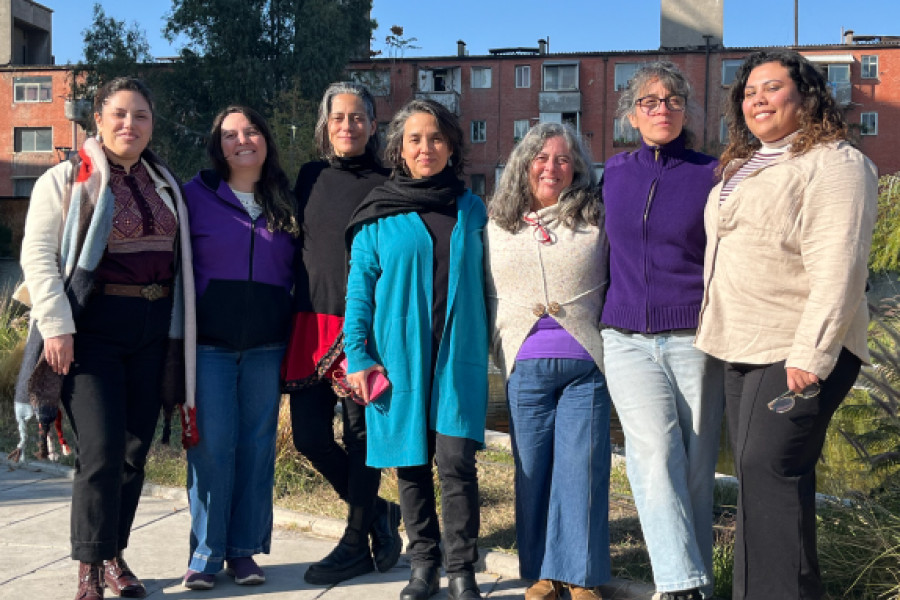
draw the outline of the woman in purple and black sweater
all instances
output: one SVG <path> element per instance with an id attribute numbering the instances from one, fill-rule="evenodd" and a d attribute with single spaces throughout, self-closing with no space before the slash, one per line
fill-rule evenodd
<path id="1" fill-rule="evenodd" d="M 651 560 L 657 592 L 662 600 L 700 600 L 712 587 L 712 499 L 723 402 L 723 365 L 692 346 L 703 292 L 704 229 L 703 214 L 706 198 L 715 181 L 716 159 L 686 148 L 685 111 L 690 91 L 688 82 L 672 63 L 651 63 L 637 72 L 620 98 L 619 114 L 641 133 L 641 149 L 613 157 L 606 165 L 603 188 L 610 253 L 610 283 L 602 315 L 605 369 L 609 389 L 625 434 L 628 474 Z"/>

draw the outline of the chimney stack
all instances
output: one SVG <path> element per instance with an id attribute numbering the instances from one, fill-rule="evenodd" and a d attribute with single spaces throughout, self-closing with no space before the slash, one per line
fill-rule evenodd
<path id="1" fill-rule="evenodd" d="M 843 43 L 846 45 L 852 45 L 854 42 L 854 30 L 845 30 L 843 37 Z"/>
<path id="2" fill-rule="evenodd" d="M 539 55 L 546 55 L 547 51 L 547 43 L 545 39 L 539 39 L 538 42 Z"/>
<path id="3" fill-rule="evenodd" d="M 458 57 L 462 57 L 466 56 L 466 44 L 463 40 L 459 40 L 457 41 L 458 53 Z"/>

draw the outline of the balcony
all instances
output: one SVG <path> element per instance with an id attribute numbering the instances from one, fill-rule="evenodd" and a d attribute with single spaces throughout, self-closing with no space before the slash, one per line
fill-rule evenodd
<path id="1" fill-rule="evenodd" d="M 457 116 L 461 116 L 460 107 L 460 96 L 458 92 L 452 91 L 417 91 L 415 95 L 416 99 L 428 99 L 437 102 L 445 107 L 452 113 Z"/>
<path id="2" fill-rule="evenodd" d="M 539 112 L 546 113 L 581 112 L 581 92 L 576 90 L 574 91 L 542 91 L 539 95 Z"/>

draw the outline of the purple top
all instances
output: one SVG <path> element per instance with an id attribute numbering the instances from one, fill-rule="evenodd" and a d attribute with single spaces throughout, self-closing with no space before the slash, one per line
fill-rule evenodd
<path id="1" fill-rule="evenodd" d="M 703 292 L 703 265 L 706 240 L 703 217 L 707 197 L 715 182 L 717 161 L 713 157 L 686 149 L 683 135 L 664 146 L 655 148 L 643 143 L 638 151 L 618 154 L 608 161 L 604 172 L 603 195 L 606 212 L 605 224 L 610 244 L 610 282 L 601 319 L 604 324 L 636 332 L 653 333 L 674 329 L 696 329 Z"/>
<path id="2" fill-rule="evenodd" d="M 520 348 L 516 360 L 547 358 L 562 358 L 593 361 L 592 357 L 576 339 L 570 334 L 553 318 L 547 314 L 538 319 L 528 336 Z"/>

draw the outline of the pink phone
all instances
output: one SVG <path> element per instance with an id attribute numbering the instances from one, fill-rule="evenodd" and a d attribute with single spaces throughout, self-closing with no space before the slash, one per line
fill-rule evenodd
<path id="1" fill-rule="evenodd" d="M 391 385 L 389 380 L 380 370 L 374 370 L 367 376 L 367 384 L 369 388 L 369 403 L 378 398 Z M 346 357 L 340 362 L 339 367 L 343 372 L 341 378 L 344 384 L 340 386 L 350 393 L 351 399 L 358 404 L 365 405 L 361 398 L 351 391 L 346 386 L 346 376 L 348 364 Z"/>

